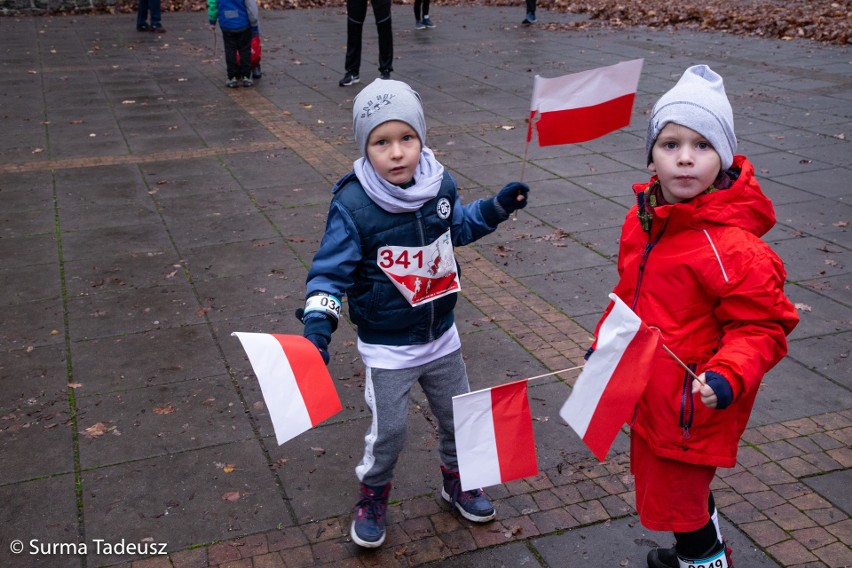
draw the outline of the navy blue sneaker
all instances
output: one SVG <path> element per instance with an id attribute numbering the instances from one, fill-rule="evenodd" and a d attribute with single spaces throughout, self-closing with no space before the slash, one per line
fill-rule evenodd
<path id="1" fill-rule="evenodd" d="M 351 539 L 358 545 L 367 548 L 375 548 L 381 546 L 385 540 L 386 535 L 385 526 L 385 519 L 388 500 L 391 484 L 389 483 L 383 486 L 369 486 L 362 483 L 360 487 L 361 498 L 354 508 L 354 514 L 350 532 Z"/>
<path id="2" fill-rule="evenodd" d="M 475 489 L 466 491 L 462 490 L 459 474 L 441 466 L 441 470 L 443 475 L 442 498 L 450 504 L 455 506 L 463 517 L 471 521 L 482 523 L 493 520 L 496 516 L 495 510 L 489 499 L 485 496 L 481 489 Z"/>
<path id="3" fill-rule="evenodd" d="M 431 29 L 436 27 L 436 24 L 434 24 L 428 15 L 424 15 L 422 22 L 422 23 L 426 28 L 430 28 Z"/>
<path id="4" fill-rule="evenodd" d="M 522 24 L 527 25 L 534 24 L 537 20 L 536 16 L 534 12 L 528 12 L 525 18 L 522 22 Z"/>

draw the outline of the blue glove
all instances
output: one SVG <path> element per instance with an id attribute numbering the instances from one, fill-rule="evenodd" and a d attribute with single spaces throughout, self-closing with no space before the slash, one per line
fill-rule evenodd
<path id="1" fill-rule="evenodd" d="M 306 339 L 313 343 L 318 350 L 325 364 L 328 365 L 330 358 L 328 350 L 328 338 L 322 335 L 316 334 L 311 334 L 306 336 Z"/>
<path id="2" fill-rule="evenodd" d="M 530 190 L 528 186 L 521 182 L 511 182 L 502 188 L 496 197 L 498 203 L 506 213 L 510 215 L 515 211 L 523 208 L 527 205 L 528 201 L 527 197 Z"/>

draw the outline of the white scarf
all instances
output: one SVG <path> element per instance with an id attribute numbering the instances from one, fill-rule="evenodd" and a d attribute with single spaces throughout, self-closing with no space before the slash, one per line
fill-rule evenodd
<path id="1" fill-rule="evenodd" d="M 425 203 L 437 195 L 443 178 L 444 168 L 436 159 L 432 151 L 426 147 L 422 147 L 420 159 L 414 174 L 414 185 L 404 188 L 393 184 L 382 178 L 377 174 L 369 160 L 363 157 L 354 162 L 354 172 L 370 199 L 386 211 L 390 213 L 402 213 L 416 211 Z"/>

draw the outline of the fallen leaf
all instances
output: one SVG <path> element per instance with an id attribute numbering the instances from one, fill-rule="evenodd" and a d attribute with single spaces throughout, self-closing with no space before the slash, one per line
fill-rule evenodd
<path id="1" fill-rule="evenodd" d="M 235 491 L 231 492 L 227 492 L 222 495 L 222 500 L 234 502 L 240 499 L 241 495 L 239 491 Z"/>
<path id="2" fill-rule="evenodd" d="M 160 415 L 167 415 L 173 413 L 175 409 L 172 404 L 168 404 L 164 406 L 156 406 L 152 409 L 154 413 Z"/>
<path id="3" fill-rule="evenodd" d="M 91 439 L 95 439 L 109 432 L 111 428 L 102 422 L 98 422 L 83 430 L 82 434 Z"/>
<path id="4" fill-rule="evenodd" d="M 503 125 L 499 127 L 504 130 L 513 130 L 515 127 L 511 125 Z"/>
<path id="5" fill-rule="evenodd" d="M 236 464 L 228 464 L 223 467 L 223 471 L 226 473 L 230 473 L 236 470 Z"/>
<path id="6" fill-rule="evenodd" d="M 83 385 L 80 383 L 69 383 L 67 386 L 72 389 L 81 388 Z"/>
<path id="7" fill-rule="evenodd" d="M 844 228 L 848 227 L 849 223 L 850 222 L 843 220 L 845 221 L 841 221 L 831 224 L 834 226 L 840 228 Z"/>
<path id="8" fill-rule="evenodd" d="M 797 310 L 805 312 L 810 312 L 812 311 L 812 307 L 810 305 L 802 303 L 795 303 L 794 305 Z"/>

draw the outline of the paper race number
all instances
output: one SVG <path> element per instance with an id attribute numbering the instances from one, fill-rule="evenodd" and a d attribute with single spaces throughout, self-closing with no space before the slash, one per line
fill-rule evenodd
<path id="1" fill-rule="evenodd" d="M 377 254 L 377 263 L 381 269 L 412 306 L 416 306 L 429 302 L 446 295 L 461 290 L 453 250 L 450 229 L 432 243 L 423 247 L 409 247 L 391 246 L 381 247 Z"/>

